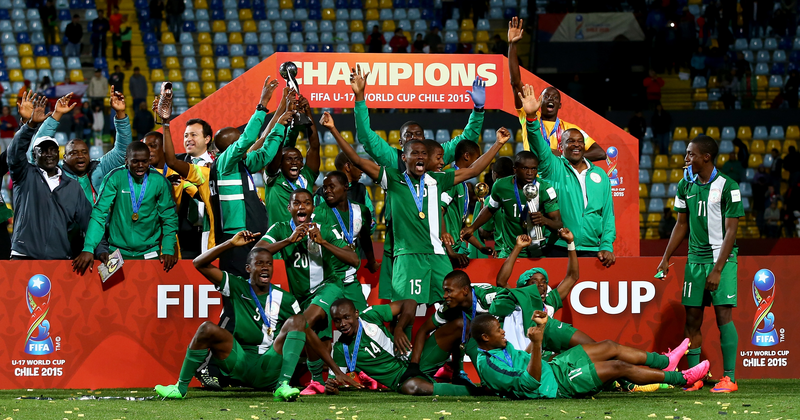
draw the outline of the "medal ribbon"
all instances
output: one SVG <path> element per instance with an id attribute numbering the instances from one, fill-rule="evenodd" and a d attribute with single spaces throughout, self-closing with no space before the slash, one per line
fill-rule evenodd
<path id="1" fill-rule="evenodd" d="M 338 209 L 332 208 L 333 212 L 337 219 L 339 224 L 342 229 L 345 239 L 351 246 L 354 242 L 353 213 L 352 205 L 348 198 L 349 224 L 349 230 L 345 226 Z"/>
<path id="2" fill-rule="evenodd" d="M 130 192 L 132 207 L 134 214 L 138 214 L 142 202 L 145 194 L 147 183 L 148 177 L 148 173 L 145 174 L 142 182 L 142 186 L 140 191 L 140 195 L 136 198 L 133 179 L 129 170 L 128 172 L 128 176 Z"/>
<path id="3" fill-rule="evenodd" d="M 510 354 L 508 352 L 504 347 L 503 351 L 504 355 L 504 359 L 500 359 L 499 357 L 485 350 L 482 349 L 478 349 L 481 351 L 487 355 L 487 356 L 496 358 L 496 359 L 506 363 L 509 367 L 513 367 L 512 358 Z"/>
<path id="4" fill-rule="evenodd" d="M 345 355 L 346 363 L 348 368 L 348 372 L 355 372 L 358 352 L 360 344 L 363 328 L 361 321 L 359 319 L 359 325 L 356 336 L 354 344 L 354 349 L 351 357 L 348 346 L 347 344 L 343 343 L 344 357 Z"/>
<path id="5" fill-rule="evenodd" d="M 303 176 L 298 176 L 297 181 L 298 184 L 300 184 L 300 187 L 304 189 L 306 188 L 306 184 L 302 177 Z M 293 182 L 286 179 L 287 182 L 294 191 L 298 188 Z M 248 174 L 249 176 L 249 171 Z"/>
<path id="6" fill-rule="evenodd" d="M 463 322 L 461 343 L 463 346 L 466 342 L 466 338 L 467 324 L 468 321 L 466 313 L 462 312 Z M 474 319 L 476 314 L 477 306 L 477 297 L 475 294 L 473 289 L 472 291 L 472 319 Z"/>
<path id="7" fill-rule="evenodd" d="M 271 327 L 270 321 L 265 312 L 264 308 L 258 298 L 251 284 L 250 291 L 251 296 L 255 302 L 258 310 L 263 322 L 264 322 L 268 329 Z M 271 308 L 272 300 L 272 287 L 270 283 L 269 287 L 268 300 L 268 307 Z"/>
<path id="8" fill-rule="evenodd" d="M 512 188 L 514 192 L 517 204 L 519 206 L 520 210 L 520 219 L 524 219 L 527 212 L 526 206 L 523 206 L 521 200 L 518 189 L 518 186 L 516 181 L 516 177 L 515 177 L 511 179 L 512 184 Z M 536 181 L 534 178 L 533 185 L 534 183 L 535 185 Z"/>
<path id="9" fill-rule="evenodd" d="M 552 131 L 548 134 L 546 138 L 549 144 L 551 138 L 554 134 L 558 134 L 560 123 L 560 119 L 557 117 L 554 125 Z M 539 121 L 540 125 L 541 133 L 544 135 L 546 132 L 542 117 Z M 557 144 L 558 144 L 557 148 L 560 152 L 561 148 L 560 141 L 559 142 L 560 135 L 558 139 L 557 137 Z"/>
<path id="10" fill-rule="evenodd" d="M 419 183 L 416 189 L 415 189 L 411 180 L 407 173 L 403 173 L 408 187 L 413 197 L 419 212 L 423 212 L 423 208 L 424 180 L 425 176 L 423 173 L 420 177 Z"/>

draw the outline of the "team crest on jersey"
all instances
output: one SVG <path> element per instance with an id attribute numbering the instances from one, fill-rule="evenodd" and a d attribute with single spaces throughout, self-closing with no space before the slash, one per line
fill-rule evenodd
<path id="1" fill-rule="evenodd" d="M 375 337 L 379 332 L 379 328 L 377 325 L 365 322 L 364 321 L 363 325 L 364 330 L 368 336 L 373 337 Z"/>
<path id="2" fill-rule="evenodd" d="M 721 190 L 717 189 L 711 189 L 710 193 L 709 194 L 709 203 L 716 203 L 720 202 L 721 198 Z"/>
<path id="3" fill-rule="evenodd" d="M 596 182 L 594 183 L 599 183 L 601 182 L 601 178 L 599 174 L 597 173 L 591 173 L 590 177 L 592 181 Z"/>

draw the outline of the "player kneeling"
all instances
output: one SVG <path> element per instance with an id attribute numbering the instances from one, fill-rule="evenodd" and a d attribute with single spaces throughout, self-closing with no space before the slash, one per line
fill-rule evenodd
<path id="1" fill-rule="evenodd" d="M 410 349 L 410 341 L 403 330 L 414 321 L 416 304 L 414 300 L 401 300 L 385 305 L 373 306 L 360 313 L 349 299 L 341 298 L 332 304 L 331 311 L 334 327 L 342 334 L 333 347 L 333 359 L 339 365 L 345 364 L 349 373 L 363 372 L 392 390 L 405 395 L 470 395 L 470 391 L 466 386 L 435 383 L 431 377 L 423 373 L 424 367 L 420 369 L 409 368 L 406 361 L 397 356 L 407 353 Z M 326 383 L 326 394 L 338 394 L 340 383 L 330 374 Z M 384 324 L 391 323 L 397 317 L 394 337 Z"/>
<path id="2" fill-rule="evenodd" d="M 601 391 L 605 383 L 623 378 L 636 384 L 666 383 L 680 386 L 693 383 L 707 374 L 710 365 L 707 360 L 692 368 L 679 372 L 673 371 L 685 352 L 679 351 L 671 352 L 666 355 L 630 348 L 608 340 L 597 343 L 579 345 L 558 355 L 550 362 L 543 361 L 541 357 L 547 314 L 542 311 L 536 311 L 533 316 L 536 326 L 529 328 L 527 334 L 532 343 L 526 351 L 515 349 L 505 338 L 505 333 L 496 318 L 488 314 L 478 315 L 472 322 L 472 337 L 478 342 L 479 354 L 475 366 L 484 386 L 502 396 L 521 399 L 548 398 L 580 398 L 590 396 Z"/>
<path id="3" fill-rule="evenodd" d="M 223 271 L 211 265 L 222 253 L 232 248 L 244 246 L 258 239 L 260 234 L 242 230 L 229 240 L 209 250 L 194 260 L 194 266 L 229 300 L 235 320 L 233 333 L 210 322 L 204 322 L 198 329 L 188 348 L 177 385 L 157 385 L 154 390 L 163 398 L 184 399 L 187 392 L 189 384 L 198 367 L 204 362 L 210 349 L 212 363 L 216 365 L 223 374 L 247 386 L 255 388 L 274 389 L 274 401 L 292 401 L 300 394 L 299 390 L 288 385 L 293 374 L 306 340 L 304 331 L 306 322 L 294 297 L 289 293 L 270 283 L 273 272 L 273 256 L 266 249 L 254 247 L 248 255 L 246 270 L 250 276 L 249 282 L 245 279 Z"/>

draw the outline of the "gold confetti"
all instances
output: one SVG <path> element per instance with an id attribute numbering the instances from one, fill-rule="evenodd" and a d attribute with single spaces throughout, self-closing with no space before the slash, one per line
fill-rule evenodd
<path id="1" fill-rule="evenodd" d="M 258 416 L 252 415 L 251 414 L 251 419 L 256 420 L 260 419 L 259 418 Z"/>
<path id="2" fill-rule="evenodd" d="M 566 414 L 568 413 L 566 411 L 562 409 L 563 410 L 559 410 L 563 413 Z"/>
<path id="3" fill-rule="evenodd" d="M 611 416 L 604 416 L 604 419 L 611 419 Z"/>
<path id="4" fill-rule="evenodd" d="M 78 407 L 74 407 L 73 410 L 74 411 L 79 411 L 79 408 Z"/>
<path id="5" fill-rule="evenodd" d="M 258 408 L 258 405 L 250 405 L 249 408 Z"/>
<path id="6" fill-rule="evenodd" d="M 479 408 L 475 408 L 475 409 L 472 410 L 474 411 L 480 411 L 480 409 Z"/>
<path id="7" fill-rule="evenodd" d="M 703 405 L 703 403 L 699 401 L 695 401 L 694 404 L 699 405 Z"/>
<path id="8" fill-rule="evenodd" d="M 34 389 L 27 389 L 28 392 L 30 392 L 34 391 Z"/>
<path id="9" fill-rule="evenodd" d="M 655 418 L 656 416 L 656 414 L 654 413 L 650 414 L 647 416 L 650 418 Z"/>
<path id="10" fill-rule="evenodd" d="M 507 420 L 507 418 L 503 416 L 499 417 L 499 420 Z"/>
<path id="11" fill-rule="evenodd" d="M 760 414 L 760 412 L 755 411 L 751 411 L 750 414 Z"/>
<path id="12" fill-rule="evenodd" d="M 280 411 L 280 410 L 275 413 L 277 414 L 284 414 L 284 411 Z"/>
<path id="13" fill-rule="evenodd" d="M 65 414 L 71 414 L 74 412 L 72 411 L 64 411 Z"/>
<path id="14" fill-rule="evenodd" d="M 332 405 L 332 406 L 329 407 L 330 410 L 332 410 L 336 409 L 336 407 Z"/>
<path id="15" fill-rule="evenodd" d="M 343 411 L 336 411 L 338 412 L 334 413 L 338 415 L 343 413 Z"/>
<path id="16" fill-rule="evenodd" d="M 133 391 L 130 391 L 130 393 L 137 393 L 139 392 L 135 390 L 131 390 Z"/>

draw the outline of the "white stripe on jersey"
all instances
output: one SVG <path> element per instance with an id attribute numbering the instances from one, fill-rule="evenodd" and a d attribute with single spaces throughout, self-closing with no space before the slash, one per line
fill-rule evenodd
<path id="1" fill-rule="evenodd" d="M 365 321 L 362 318 L 361 322 L 363 323 L 363 331 L 374 341 L 386 352 L 393 356 L 394 356 L 394 345 L 393 340 L 389 338 L 379 326 Z"/>
<path id="2" fill-rule="evenodd" d="M 453 196 L 452 198 L 447 192 L 443 192 L 441 195 L 441 199 L 442 201 L 445 205 L 449 205 L 453 200 Z"/>
<path id="3" fill-rule="evenodd" d="M 384 167 L 382 171 L 382 176 L 380 180 L 379 184 L 382 189 L 387 190 L 388 188 L 388 178 L 386 172 L 386 168 Z"/>
<path id="4" fill-rule="evenodd" d="M 270 325 L 273 330 L 271 335 L 268 333 L 268 329 L 266 323 L 262 323 L 262 328 L 263 338 L 262 342 L 258 347 L 258 354 L 265 354 L 274 343 L 274 336 L 279 332 L 274 329 L 278 322 L 281 304 L 284 293 L 278 290 L 273 289 L 272 296 L 272 303 L 269 307 L 264 309 L 269 320 Z M 267 299 L 267 303 L 269 306 L 269 296 Z"/>
<path id="5" fill-rule="evenodd" d="M 425 183 L 428 188 L 428 204 L 427 211 L 430 240 L 432 246 L 435 254 L 440 255 L 444 255 L 445 253 L 440 237 L 440 209 L 438 199 L 440 196 L 438 189 L 438 182 L 432 177 L 425 177 Z"/>
<path id="6" fill-rule="evenodd" d="M 686 204 L 685 200 L 681 199 L 677 194 L 674 201 L 674 206 L 677 208 L 684 209 L 687 207 Z"/>
<path id="7" fill-rule="evenodd" d="M 243 185 L 241 179 L 234 179 L 230 180 L 218 180 L 217 183 L 218 186 L 239 186 Z"/>
<path id="8" fill-rule="evenodd" d="M 225 283 L 223 289 L 219 290 L 222 296 L 229 297 L 230 295 L 230 284 L 229 273 L 223 270 Z"/>
<path id="9" fill-rule="evenodd" d="M 710 184 L 709 200 L 707 204 L 707 223 L 709 244 L 712 248 L 714 263 L 718 260 L 723 240 L 724 230 L 724 225 L 722 211 L 722 195 L 726 181 L 725 177 L 719 176 Z M 711 202 L 710 197 L 715 196 L 720 198 L 715 202 Z M 718 190 L 719 194 L 712 194 L 714 190 Z"/>
<path id="10" fill-rule="evenodd" d="M 244 200 L 244 195 L 242 194 L 232 194 L 228 195 L 219 195 L 219 199 L 222 201 L 233 201 Z"/>
<path id="11" fill-rule="evenodd" d="M 488 206 L 493 208 L 497 209 L 500 207 L 500 203 L 494 200 L 490 195 L 489 197 Z"/>
<path id="12" fill-rule="evenodd" d="M 309 238 L 309 242 L 307 246 L 309 262 L 310 287 L 309 292 L 314 293 L 322 284 L 324 280 L 323 263 L 323 253 L 322 246 L 315 243 Z M 318 250 L 315 254 L 310 250 L 313 248 Z M 316 224 L 317 229 L 320 229 L 320 225 Z"/>
<path id="13" fill-rule="evenodd" d="M 351 208 L 353 215 L 353 240 L 355 241 L 358 239 L 360 231 L 364 225 L 363 220 L 363 216 L 361 210 L 361 208 L 358 204 L 354 204 Z M 358 269 L 354 267 L 348 265 L 345 273 L 345 277 L 343 281 L 344 284 L 348 284 L 356 281 L 356 273 Z M 347 224 L 349 224 L 349 221 L 343 221 Z"/>

